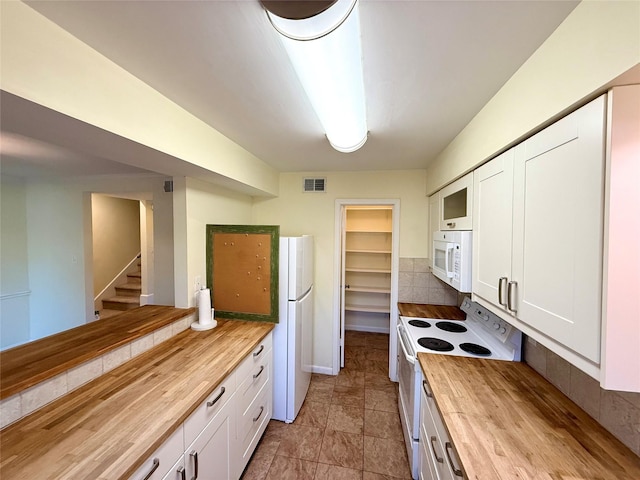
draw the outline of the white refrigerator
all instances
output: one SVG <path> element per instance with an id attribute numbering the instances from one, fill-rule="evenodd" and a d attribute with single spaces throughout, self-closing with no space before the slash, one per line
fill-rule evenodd
<path id="1" fill-rule="evenodd" d="M 279 276 L 279 322 L 274 329 L 273 344 L 274 365 L 273 374 L 274 383 L 273 396 L 273 418 L 289 423 L 294 421 L 306 396 L 311 378 L 312 363 L 313 313 L 313 273 L 313 236 L 302 236 L 300 237 L 281 237 L 279 255 L 280 259 Z"/>

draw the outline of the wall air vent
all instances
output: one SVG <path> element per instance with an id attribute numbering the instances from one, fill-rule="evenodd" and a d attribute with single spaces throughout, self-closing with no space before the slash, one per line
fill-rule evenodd
<path id="1" fill-rule="evenodd" d="M 326 178 L 303 178 L 303 192 L 326 192 Z"/>

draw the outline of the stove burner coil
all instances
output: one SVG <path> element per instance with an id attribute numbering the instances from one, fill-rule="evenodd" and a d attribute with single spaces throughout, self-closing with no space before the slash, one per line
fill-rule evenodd
<path id="1" fill-rule="evenodd" d="M 455 347 L 450 343 L 441 339 L 429 337 L 423 337 L 418 340 L 419 345 L 427 349 L 441 352 L 452 351 Z"/>
<path id="2" fill-rule="evenodd" d="M 471 343 L 463 343 L 458 346 L 465 352 L 480 356 L 490 356 L 492 352 L 489 349 L 479 345 Z"/>
<path id="3" fill-rule="evenodd" d="M 464 325 L 457 323 L 442 321 L 435 324 L 437 328 L 448 332 L 459 333 L 463 333 L 467 331 L 467 329 Z"/>
<path id="4" fill-rule="evenodd" d="M 431 324 L 428 322 L 421 320 L 411 320 L 407 323 L 412 326 L 422 328 L 426 328 L 431 327 Z"/>

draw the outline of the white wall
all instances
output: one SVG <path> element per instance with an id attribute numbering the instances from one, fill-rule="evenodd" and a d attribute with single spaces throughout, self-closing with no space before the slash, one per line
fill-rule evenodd
<path id="1" fill-rule="evenodd" d="M 196 276 L 200 277 L 202 284 L 206 284 L 206 224 L 251 224 L 252 197 L 225 189 L 214 185 L 190 178 L 174 178 L 174 234 L 176 238 L 175 251 L 176 287 L 176 307 L 195 307 L 195 295 L 194 284 Z"/>
<path id="2" fill-rule="evenodd" d="M 426 178 L 423 170 L 407 171 L 295 173 L 286 173 L 280 175 L 280 196 L 273 199 L 255 199 L 252 214 L 254 224 L 280 225 L 281 236 L 313 235 L 315 244 L 315 293 L 314 366 L 333 369 L 334 338 L 333 325 L 334 278 L 335 200 L 339 198 L 358 199 L 400 199 L 400 257 L 428 257 L 427 232 L 427 220 L 428 202 L 425 193 Z M 302 182 L 304 177 L 327 177 L 327 193 L 303 193 Z"/>
<path id="3" fill-rule="evenodd" d="M 2 346 L 32 340 L 83 324 L 93 317 L 93 276 L 90 192 L 109 194 L 122 194 L 154 200 L 154 247 L 162 253 L 156 259 L 154 286 L 160 293 L 159 297 L 162 304 L 173 305 L 173 241 L 172 196 L 163 192 L 163 176 L 112 176 L 70 179 L 15 181 L 7 184 L 8 178 L 2 176 L 2 294 L 31 290 L 31 295 L 23 298 L 22 302 L 28 302 L 28 307 L 7 304 L 15 299 L 2 301 Z M 7 322 L 20 333 L 13 337 L 4 327 Z M 171 255 L 162 256 L 167 250 Z"/>
<path id="4" fill-rule="evenodd" d="M 17 344 L 29 341 L 29 278 L 28 265 L 26 209 L 26 189 L 24 181 L 20 179 L 2 177 L 0 188 L 0 301 L 0 349 Z"/>
<path id="5" fill-rule="evenodd" d="M 154 233 L 153 248 L 153 257 L 154 261 L 153 270 L 154 274 L 153 291 L 153 300 L 155 305 L 174 305 L 174 247 L 173 230 L 174 226 L 173 211 L 173 193 L 164 191 L 164 179 L 153 183 L 152 187 L 153 199 L 153 229 Z"/>
<path id="6" fill-rule="evenodd" d="M 27 186 L 27 212 L 29 276 L 32 293 L 30 299 L 30 335 L 32 340 L 53 334 L 85 323 L 87 319 L 85 311 L 87 295 L 93 299 L 93 291 L 85 292 L 84 212 L 82 191 L 62 185 L 40 182 L 29 182 Z"/>
<path id="7" fill-rule="evenodd" d="M 588 0 L 580 3 L 556 30 L 445 149 L 427 169 L 427 193 L 430 194 L 539 128 L 605 89 L 608 83 L 640 62 L 640 1 L 594 1 Z"/>
<path id="8" fill-rule="evenodd" d="M 2 34 L 0 57 L 2 64 L 1 89 L 154 149 L 219 174 L 219 181 L 239 186 L 246 186 L 268 195 L 277 194 L 277 171 L 113 62 L 22 2 L 1 2 L 2 13 L 0 17 Z M 121 156 L 115 160 L 167 174 L 176 170 L 169 157 Z"/>

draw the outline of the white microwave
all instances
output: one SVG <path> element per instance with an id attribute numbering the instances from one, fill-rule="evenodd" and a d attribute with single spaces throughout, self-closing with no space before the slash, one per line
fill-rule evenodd
<path id="1" fill-rule="evenodd" d="M 471 292 L 472 272 L 472 231 L 438 231 L 433 233 L 433 261 L 432 270 L 434 275 L 441 280 L 460 292 Z"/>

